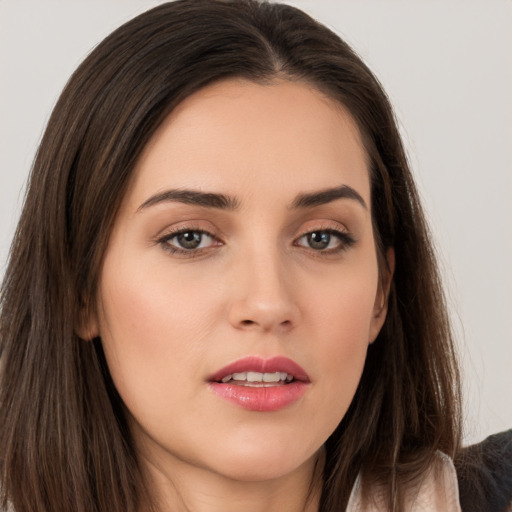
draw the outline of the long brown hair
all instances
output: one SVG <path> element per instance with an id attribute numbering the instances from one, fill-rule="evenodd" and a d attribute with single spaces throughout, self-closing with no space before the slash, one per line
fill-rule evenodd
<path id="1" fill-rule="evenodd" d="M 248 0 L 184 0 L 161 5 L 124 24 L 99 44 L 71 77 L 53 112 L 37 153 L 1 292 L 0 469 L 1 507 L 10 502 L 17 512 L 73 510 L 79 512 L 138 511 L 148 500 L 120 399 L 111 380 L 99 340 L 87 341 L 78 338 L 77 327 L 93 308 L 99 272 L 109 234 L 138 156 L 163 119 L 181 100 L 208 84 L 234 75 L 261 83 L 278 78 L 307 81 L 345 106 L 354 118 L 364 139 L 370 165 L 373 219 L 381 274 L 387 273 L 385 251 L 392 246 L 397 257 L 386 322 L 376 341 L 370 346 L 362 378 L 349 410 L 327 442 L 321 510 L 327 512 L 343 510 L 356 476 L 360 471 L 367 482 L 377 480 L 385 486 L 390 510 L 401 510 L 405 487 L 428 467 L 437 449 L 454 456 L 460 437 L 460 409 L 458 372 L 443 294 L 429 234 L 389 101 L 377 80 L 353 50 L 335 34 L 294 7 Z"/>

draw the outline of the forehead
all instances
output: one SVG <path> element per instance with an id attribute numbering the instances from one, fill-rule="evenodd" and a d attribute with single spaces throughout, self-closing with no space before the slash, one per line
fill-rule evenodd
<path id="1" fill-rule="evenodd" d="M 241 79 L 230 79 L 210 85 L 190 96 L 177 106 L 158 129 L 144 150 L 136 166 L 130 193 L 138 201 L 160 189 L 183 187 L 237 195 L 248 191 L 268 193 L 279 191 L 282 197 L 292 197 L 298 192 L 332 187 L 345 184 L 356 188 L 369 205 L 369 180 L 366 154 L 360 133 L 353 118 L 343 106 L 306 83 L 298 81 L 276 81 L 269 84 L 259 84 Z"/>

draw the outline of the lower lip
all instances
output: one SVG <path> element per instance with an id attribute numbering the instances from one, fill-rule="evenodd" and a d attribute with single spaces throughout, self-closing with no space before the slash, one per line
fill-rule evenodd
<path id="1" fill-rule="evenodd" d="M 300 381 L 295 381 L 280 386 L 260 387 L 251 387 L 226 383 L 211 382 L 210 387 L 217 395 L 230 402 L 247 410 L 263 412 L 269 412 L 278 411 L 293 404 L 301 398 L 305 393 L 308 387 L 308 383 Z"/>

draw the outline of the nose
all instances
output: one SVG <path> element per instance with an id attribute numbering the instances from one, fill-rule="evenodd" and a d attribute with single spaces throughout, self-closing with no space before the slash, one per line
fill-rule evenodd
<path id="1" fill-rule="evenodd" d="M 300 311 L 297 300 L 296 285 L 289 269 L 277 251 L 259 251 L 243 258 L 235 266 L 233 274 L 233 298 L 230 306 L 229 319 L 231 325 L 237 329 L 243 330 L 280 333 L 290 331 L 298 324 L 300 317 Z"/>

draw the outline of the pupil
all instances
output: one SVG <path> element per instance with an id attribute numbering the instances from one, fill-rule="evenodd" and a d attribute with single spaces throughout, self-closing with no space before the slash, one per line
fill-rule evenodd
<path id="1" fill-rule="evenodd" d="M 202 236 L 201 233 L 193 232 L 186 232 L 178 235 L 177 239 L 179 243 L 183 248 L 188 249 L 195 249 L 200 245 Z"/>
<path id="2" fill-rule="evenodd" d="M 329 244 L 331 235 L 326 232 L 313 232 L 308 235 L 308 242 L 311 248 L 316 249 L 325 249 Z"/>

